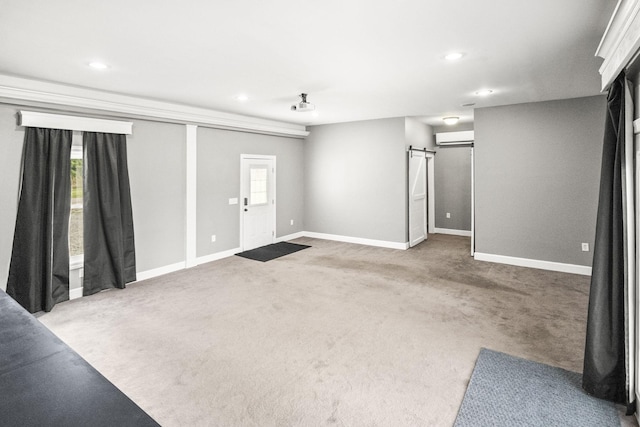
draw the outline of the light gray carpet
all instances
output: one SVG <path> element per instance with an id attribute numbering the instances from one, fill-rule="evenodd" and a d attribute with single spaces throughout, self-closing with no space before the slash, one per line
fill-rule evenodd
<path id="1" fill-rule="evenodd" d="M 60 304 L 39 319 L 93 365 L 163 426 L 364 426 L 449 426 L 453 425 L 481 346 L 575 371 L 581 371 L 589 287 L 588 277 L 473 261 L 469 254 L 469 238 L 433 234 L 429 240 L 407 251 L 380 248 L 305 238 L 293 241 L 313 247 L 263 264 L 236 256 L 127 286 L 127 290 L 114 290 Z"/>
<path id="2" fill-rule="evenodd" d="M 472 427 L 479 426 L 510 427 L 514 426 L 527 427 L 619 427 L 620 423 L 615 405 L 588 395 L 581 388 L 581 374 L 515 357 L 483 348 L 480 353 L 454 427 Z"/>

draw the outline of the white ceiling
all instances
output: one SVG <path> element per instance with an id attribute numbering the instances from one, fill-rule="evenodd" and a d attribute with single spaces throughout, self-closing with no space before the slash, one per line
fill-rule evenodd
<path id="1" fill-rule="evenodd" d="M 0 10 L 0 73 L 89 88 L 299 124 L 317 124 L 402 116 L 422 116 L 428 123 L 439 125 L 443 116 L 458 115 L 465 121 L 472 121 L 473 109 L 461 104 L 476 102 L 476 107 L 598 95 L 600 59 L 593 56 L 615 6 L 615 0 L 211 0 L 60 0 L 2 0 Z M 289 110 L 301 92 L 308 92 L 310 101 L 317 105 L 318 117 Z M 460 61 L 448 62 L 442 57 L 453 50 L 466 53 Z M 111 67 L 100 72 L 86 65 L 95 60 L 106 62 Z M 492 96 L 481 98 L 474 95 L 481 88 L 494 89 Z M 242 104 L 234 98 L 243 92 L 250 99 Z"/>

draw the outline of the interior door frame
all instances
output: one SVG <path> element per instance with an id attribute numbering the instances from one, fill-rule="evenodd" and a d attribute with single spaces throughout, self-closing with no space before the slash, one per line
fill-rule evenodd
<path id="1" fill-rule="evenodd" d="M 470 232 L 471 236 L 470 249 L 470 255 L 473 257 L 475 253 L 475 182 L 474 149 L 473 144 L 470 148 L 471 164 L 471 217 Z"/>
<path id="2" fill-rule="evenodd" d="M 276 155 L 263 155 L 241 154 L 240 157 L 240 188 L 239 207 L 238 211 L 240 224 L 239 228 L 240 232 L 240 238 L 239 243 L 240 251 L 244 251 L 244 199 L 243 201 L 246 179 L 243 166 L 245 161 L 253 159 L 262 160 L 271 160 L 273 165 L 272 176 L 273 199 L 272 204 L 273 216 L 272 214 L 273 222 L 272 227 L 273 231 L 271 243 L 274 243 L 276 239 L 276 228 L 277 220 L 276 216 L 277 212 L 277 194 L 276 189 L 277 176 Z"/>
<path id="3" fill-rule="evenodd" d="M 435 232 L 435 158 L 435 153 L 431 152 L 425 152 L 426 159 L 427 175 L 427 234 L 434 234 Z"/>

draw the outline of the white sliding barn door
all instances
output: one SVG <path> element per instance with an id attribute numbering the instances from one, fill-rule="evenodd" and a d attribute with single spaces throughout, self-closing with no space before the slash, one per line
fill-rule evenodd
<path id="1" fill-rule="evenodd" d="M 433 184 L 428 179 L 432 181 L 433 173 L 427 173 L 431 169 L 427 166 L 432 164 L 433 154 L 422 151 L 409 150 L 408 154 L 409 158 L 408 174 L 409 224 L 409 246 L 412 247 L 420 243 L 428 238 L 428 229 L 432 229 L 434 225 L 428 223 L 427 218 L 431 219 L 433 215 L 429 210 L 433 210 L 432 202 L 433 194 L 429 194 Z"/>
<path id="2" fill-rule="evenodd" d="M 419 152 L 409 151 L 409 246 L 412 247 L 424 241 L 427 237 L 427 196 L 426 173 L 426 158 L 424 153 Z"/>

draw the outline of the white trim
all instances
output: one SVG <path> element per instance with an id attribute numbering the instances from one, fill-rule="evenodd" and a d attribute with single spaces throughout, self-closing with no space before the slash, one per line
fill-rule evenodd
<path id="1" fill-rule="evenodd" d="M 181 270 L 185 268 L 185 261 L 172 264 L 146 271 L 137 273 L 137 280 L 133 283 L 138 282 L 159 276 L 167 274 Z"/>
<path id="2" fill-rule="evenodd" d="M 185 224 L 185 264 L 187 268 L 197 265 L 196 254 L 197 241 L 196 237 L 197 191 L 197 125 L 186 125 L 186 198 L 185 203 L 186 207 Z"/>
<path id="3" fill-rule="evenodd" d="M 619 0 L 617 5 L 607 27 L 595 55 L 604 59 L 599 71 L 601 76 L 601 86 L 603 91 L 606 90 L 623 69 L 628 66 L 640 47 L 640 0 Z"/>
<path id="4" fill-rule="evenodd" d="M 470 235 L 471 239 L 470 248 L 470 256 L 473 256 L 475 251 L 475 168 L 474 161 L 475 163 L 474 152 L 474 147 L 470 147 L 471 165 L 471 210 Z"/>
<path id="5" fill-rule="evenodd" d="M 547 261 L 522 258 L 507 256 L 475 252 L 474 259 L 480 261 L 485 261 L 503 264 L 547 270 L 554 271 L 590 276 L 591 274 L 592 268 L 588 266 L 569 264 Z"/>
<path id="6" fill-rule="evenodd" d="M 635 119 L 633 122 L 633 129 L 634 135 L 636 134 L 640 134 L 640 119 Z"/>
<path id="7" fill-rule="evenodd" d="M 200 124 L 208 127 L 298 138 L 303 138 L 310 135 L 305 126 L 282 122 L 222 112 L 215 110 L 141 98 L 131 96 L 28 79 L 0 74 L 0 101 L 17 103 L 23 105 L 36 104 L 51 104 L 64 107 L 68 112 L 70 108 L 88 109 L 128 115 L 138 117 L 159 119 L 171 122 Z"/>
<path id="8" fill-rule="evenodd" d="M 428 226 L 427 233 L 435 233 L 435 153 L 426 153 L 427 169 L 427 204 Z"/>
<path id="9" fill-rule="evenodd" d="M 69 300 L 72 300 L 77 299 L 83 297 L 83 287 L 79 287 L 79 288 L 70 289 L 69 292 Z"/>
<path id="10" fill-rule="evenodd" d="M 82 269 L 84 265 L 84 256 L 85 255 L 81 254 L 79 255 L 75 255 L 70 257 L 70 270 L 73 270 Z"/>
<path id="11" fill-rule="evenodd" d="M 345 236 L 322 233 L 310 232 L 303 232 L 304 236 L 313 238 L 336 241 L 371 246 L 405 250 L 409 248 L 409 243 L 407 242 L 402 243 L 378 240 Z"/>
<path id="12" fill-rule="evenodd" d="M 241 252 L 240 247 L 228 250 L 200 257 L 196 259 L 198 265 L 215 261 L 229 257 Z"/>
<path id="13" fill-rule="evenodd" d="M 306 233 L 302 231 L 303 232 L 299 232 L 279 237 L 276 238 L 275 242 L 277 243 L 285 241 L 292 240 L 304 237 L 307 237 Z"/>
<path id="14" fill-rule="evenodd" d="M 450 229 L 442 228 L 435 228 L 435 233 L 452 235 L 468 237 L 471 237 L 471 231 L 465 230 Z"/>
<path id="15" fill-rule="evenodd" d="M 110 133 L 132 135 L 132 130 L 133 122 L 128 122 L 82 117 L 20 110 L 19 126 L 82 131 Z"/>

